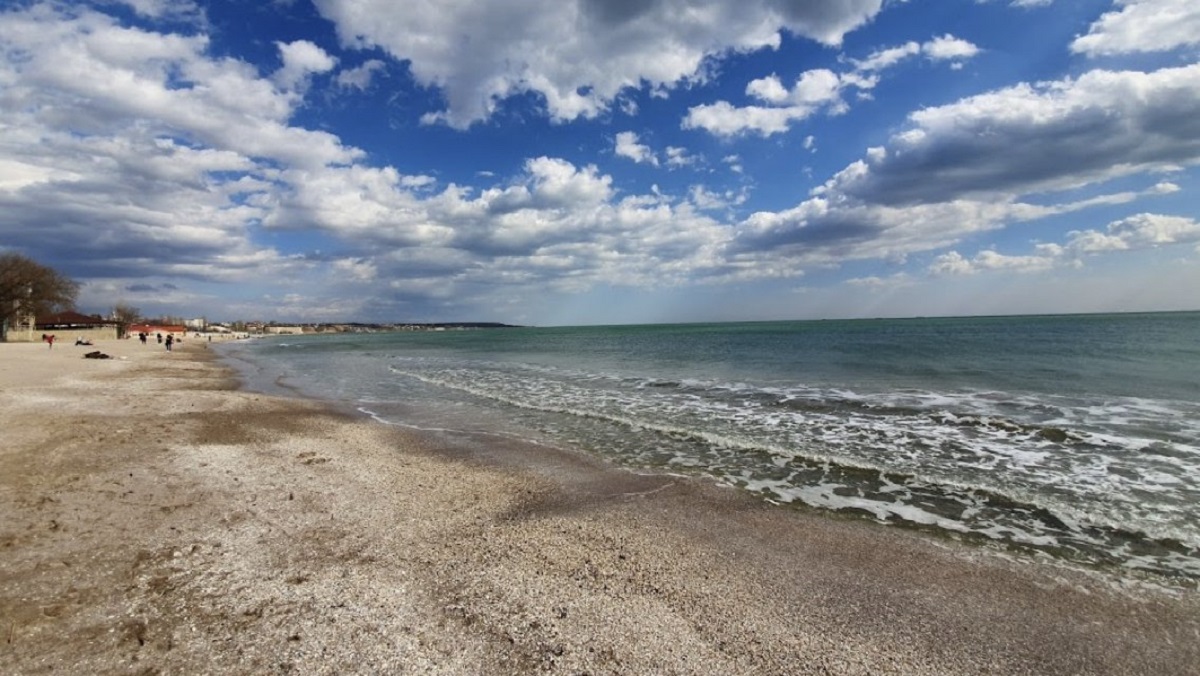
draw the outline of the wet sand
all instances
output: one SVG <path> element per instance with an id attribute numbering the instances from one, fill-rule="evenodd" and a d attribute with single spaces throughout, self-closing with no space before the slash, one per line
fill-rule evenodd
<path id="1" fill-rule="evenodd" d="M 674 477 L 641 477 L 562 451 L 465 436 L 419 436 L 309 402 L 244 392 L 202 343 L 186 342 L 173 353 L 130 340 L 89 346 L 0 343 L 0 673 L 242 673 L 647 674 L 1190 674 L 1200 662 L 1200 600 L 1195 589 L 1167 593 L 990 554 L 974 547 L 877 524 L 763 505 L 729 489 Z M 82 359 L 91 349 L 107 352 L 112 360 Z"/>

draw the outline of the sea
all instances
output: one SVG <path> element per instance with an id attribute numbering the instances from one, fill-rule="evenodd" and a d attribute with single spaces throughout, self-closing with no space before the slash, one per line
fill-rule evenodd
<path id="1" fill-rule="evenodd" d="M 1200 583 L 1200 312 L 1171 313 L 848 320 L 490 329 L 283 336 L 230 343 L 223 352 L 253 390 L 299 393 L 356 409 L 382 422 L 421 430 L 503 436 L 595 456 L 635 472 L 695 476 L 748 493 L 783 509 L 814 510 L 925 531 L 1009 554 L 1190 588 Z"/>

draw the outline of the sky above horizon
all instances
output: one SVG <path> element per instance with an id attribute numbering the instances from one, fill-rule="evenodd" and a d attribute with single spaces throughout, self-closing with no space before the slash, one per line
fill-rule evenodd
<path id="1" fill-rule="evenodd" d="M 1200 309 L 1200 3 L 1193 0 L 413 0 L 118 0 L 17 2 L 0 13 L 0 250 L 24 254 L 81 282 L 79 309 L 105 313 L 120 301 L 153 315 L 294 322 L 487 321 L 540 325 Z"/>

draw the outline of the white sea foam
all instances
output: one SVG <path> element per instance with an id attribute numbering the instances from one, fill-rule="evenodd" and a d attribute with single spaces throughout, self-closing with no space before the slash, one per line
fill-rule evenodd
<path id="1" fill-rule="evenodd" d="M 1034 547 L 1075 546 L 1106 547 L 1102 537 L 1087 534 L 1095 529 L 1142 533 L 1155 540 L 1177 540 L 1187 547 L 1200 547 L 1200 533 L 1187 525 L 1191 517 L 1178 501 L 1180 487 L 1192 486 L 1180 474 L 1200 469 L 1200 463 L 1170 456 L 1152 471 L 1121 456 L 1151 441 L 1110 432 L 1065 431 L 1067 444 L 1039 430 L 1137 406 L 1140 416 L 1169 413 L 1172 409 L 1128 402 L 1082 410 L 1036 402 L 1039 413 L 1052 408 L 1058 416 L 1021 422 L 996 413 L 998 395 L 906 393 L 872 397 L 842 390 L 831 395 L 812 388 L 768 391 L 742 383 L 642 382 L 623 389 L 620 380 L 591 374 L 584 379 L 556 368 L 525 371 L 450 368 L 423 370 L 410 363 L 396 373 L 523 409 L 618 425 L 637 434 L 652 434 L 669 440 L 630 452 L 635 464 L 692 468 L 784 503 L 797 501 L 825 509 L 861 511 L 883 521 L 897 520 Z M 1005 522 L 993 522 L 1000 510 L 966 498 L 979 490 L 1025 507 L 1031 515 L 1004 514 Z M 919 504 L 938 492 L 937 499 L 961 503 L 956 513 L 937 514 Z M 855 472 L 868 472 L 872 486 L 861 492 Z M 1055 515 L 1054 526 L 1033 515 L 1037 509 Z M 1191 446 L 1185 446 L 1174 455 L 1200 459 Z M 783 479 L 760 476 L 769 467 L 785 472 Z M 1163 496 L 1162 504 L 1147 504 L 1147 495 Z M 907 486 L 885 477 L 904 475 Z M 911 486 L 924 487 L 920 496 Z"/>

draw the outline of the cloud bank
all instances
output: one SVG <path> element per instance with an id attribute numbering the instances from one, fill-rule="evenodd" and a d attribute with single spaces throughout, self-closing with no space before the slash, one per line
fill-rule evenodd
<path id="1" fill-rule="evenodd" d="M 402 170 L 408 155 L 391 164 L 334 132 L 299 122 L 318 95 L 359 94 L 375 88 L 380 74 L 407 69 L 418 84 L 436 89 L 444 106 L 420 114 L 450 134 L 488 121 L 511 96 L 534 94 L 559 126 L 602 116 L 633 89 L 669 98 L 716 74 L 722 59 L 776 49 L 784 36 L 800 36 L 829 49 L 885 12 L 882 1 L 806 2 L 780 0 L 616 2 L 422 2 L 400 6 L 380 0 L 318 0 L 345 52 L 307 39 L 275 40 L 270 68 L 216 50 L 201 13 L 191 2 L 128 2 L 136 14 L 168 23 L 134 24 L 92 8 L 36 3 L 0 12 L 0 248 L 30 252 L 90 280 L 97 299 L 123 291 L 186 304 L 224 284 L 248 289 L 264 280 L 279 280 L 265 303 L 304 319 L 394 315 L 416 308 L 505 308 L 535 294 L 583 294 L 599 288 L 650 290 L 791 280 L 861 262 L 910 267 L 938 277 L 993 271 L 1024 273 L 1085 264 L 1094 257 L 1178 246 L 1190 250 L 1198 239 L 1194 214 L 1173 214 L 1139 202 L 1176 200 L 1195 188 L 1192 170 L 1200 163 L 1200 64 L 1188 59 L 1200 13 L 1193 4 L 1171 0 L 1121 1 L 1063 49 L 1089 62 L 1077 75 L 1004 84 L 901 115 L 879 142 L 775 206 L 748 208 L 761 177 L 743 177 L 746 160 L 765 145 L 732 146 L 795 133 L 796 123 L 818 116 L 847 116 L 879 82 L 918 62 L 940 69 L 985 58 L 989 50 L 947 32 L 841 57 L 838 66 L 805 68 L 790 82 L 769 71 L 739 72 L 746 106 L 719 99 L 682 107 L 670 125 L 718 145 L 712 160 L 632 123 L 605 133 L 603 152 L 584 160 L 531 150 L 511 173 L 453 181 L 432 170 Z M 1138 203 L 1129 212 L 1011 254 L 979 239 L 1017 226 Z M 1172 51 L 1182 54 L 1170 64 L 1143 69 L 1111 67 L 1113 55 Z M 619 169 L 691 174 L 673 190 L 626 180 Z M 221 301 L 230 311 L 261 309 L 264 300 L 247 298 Z M 1145 31 L 1150 10 L 1173 18 L 1171 27 Z M 817 148 L 811 134 L 797 144 L 810 156 Z M 738 181 L 709 184 L 718 169 Z"/>

